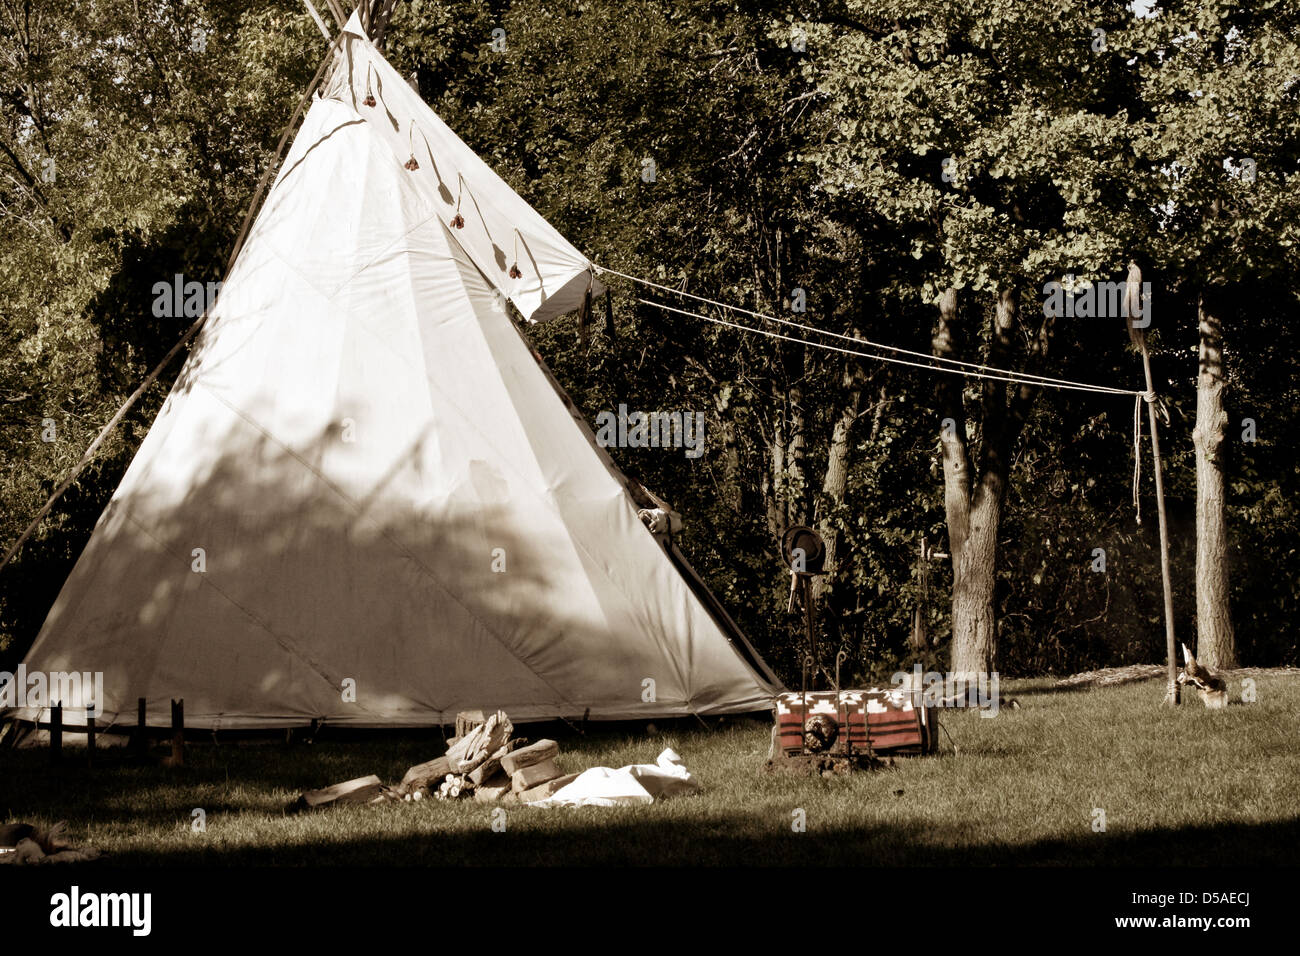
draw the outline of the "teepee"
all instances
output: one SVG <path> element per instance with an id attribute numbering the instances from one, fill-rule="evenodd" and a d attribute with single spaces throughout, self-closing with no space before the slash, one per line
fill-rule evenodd
<path id="1" fill-rule="evenodd" d="M 355 14 L 345 27 L 331 76 L 314 100 L 178 380 L 97 526 L 24 662 L 27 672 L 102 672 L 102 700 L 62 700 L 70 725 L 93 702 L 100 726 L 131 723 L 143 696 L 153 723 L 165 722 L 169 699 L 184 698 L 186 725 L 207 728 L 284 727 L 317 721 L 363 727 L 445 724 L 462 708 L 504 708 L 515 721 L 561 717 L 616 719 L 755 711 L 769 706 L 779 683 L 667 538 L 642 524 L 630 488 L 513 325 L 509 309 L 536 323 L 571 311 L 601 289 L 591 264 L 446 127 L 371 44 Z M 44 721 L 46 710 L 29 706 L 7 716 Z"/>

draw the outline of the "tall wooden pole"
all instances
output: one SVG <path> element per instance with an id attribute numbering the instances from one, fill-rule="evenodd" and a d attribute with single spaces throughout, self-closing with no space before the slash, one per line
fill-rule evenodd
<path id="1" fill-rule="evenodd" d="M 1142 356 L 1146 387 L 1146 396 L 1150 425 L 1157 500 L 1166 639 L 1168 687 L 1164 703 L 1174 705 L 1179 703 L 1179 686 L 1177 682 L 1177 646 L 1175 638 L 1167 518 L 1164 496 L 1155 394 L 1146 333 L 1150 320 L 1151 302 L 1149 292 L 1144 290 L 1141 270 L 1136 261 L 1130 260 L 1122 309 L 1131 343 L 1135 346 Z"/>
<path id="2" fill-rule="evenodd" d="M 813 592 L 811 575 L 801 575 L 801 580 L 805 610 L 805 623 L 809 652 L 814 662 L 811 689 L 818 689 L 820 668 L 820 659 L 817 646 L 815 626 L 815 615 L 813 603 Z"/>
<path id="3" fill-rule="evenodd" d="M 1167 520 L 1163 486 L 1161 458 L 1158 434 L 1158 418 L 1155 406 L 1153 382 L 1149 354 L 1144 342 L 1141 349 L 1147 390 L 1147 405 L 1151 430 L 1151 437 L 1158 516 L 1166 638 L 1168 687 L 1164 703 L 1178 705 L 1180 698 L 1177 677 L 1177 649 L 1173 616 L 1173 606 Z"/>

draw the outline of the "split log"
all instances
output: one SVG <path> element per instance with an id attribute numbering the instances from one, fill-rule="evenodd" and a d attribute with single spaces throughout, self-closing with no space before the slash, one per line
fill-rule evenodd
<path id="1" fill-rule="evenodd" d="M 370 775 L 320 789 L 304 792 L 288 809 L 295 810 L 350 804 L 363 804 L 373 802 L 385 789 L 378 776 Z"/>
<path id="2" fill-rule="evenodd" d="M 503 775 L 491 779 L 491 780 L 475 789 L 474 796 L 475 801 L 482 803 L 497 802 L 513 793 L 511 779 Z"/>
<path id="3" fill-rule="evenodd" d="M 571 773 L 553 779 L 519 793 L 519 799 L 521 803 L 529 803 L 550 797 L 577 778 L 579 773 Z"/>
<path id="4" fill-rule="evenodd" d="M 451 771 L 449 760 L 444 756 L 414 766 L 408 769 L 397 789 L 404 794 L 409 794 L 436 784 L 446 777 Z"/>
<path id="5" fill-rule="evenodd" d="M 558 745 L 554 740 L 543 739 L 529 746 L 515 750 L 504 757 L 501 762 L 503 768 L 507 773 L 512 774 L 529 766 L 553 759 L 558 756 Z"/>
<path id="6" fill-rule="evenodd" d="M 523 768 L 512 774 L 512 783 L 515 793 L 521 793 L 538 785 L 554 779 L 563 774 L 552 759 L 547 759 Z"/>
<path id="7" fill-rule="evenodd" d="M 465 734 L 450 747 L 446 755 L 453 773 L 468 773 L 481 764 L 505 745 L 511 735 L 513 728 L 508 716 L 503 712 L 499 711 L 489 717 L 484 723 Z"/>
<path id="8" fill-rule="evenodd" d="M 499 749 L 486 760 L 469 773 L 470 780 L 476 786 L 482 785 L 486 781 L 499 774 L 503 773 L 502 759 L 510 753 L 508 744 Z"/>

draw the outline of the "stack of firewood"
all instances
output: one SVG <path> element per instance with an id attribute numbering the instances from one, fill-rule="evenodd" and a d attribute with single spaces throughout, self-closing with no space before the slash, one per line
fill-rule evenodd
<path id="1" fill-rule="evenodd" d="M 409 769 L 397 789 L 404 800 L 420 800 L 430 796 L 439 799 L 473 799 L 479 802 L 533 802 L 550 796 L 576 778 L 577 774 L 564 774 L 557 765 L 558 744 L 546 738 L 533 743 L 513 735 L 513 726 L 503 711 L 486 717 L 480 712 L 465 712 L 457 716 L 456 736 L 449 740 L 448 754 Z"/>
<path id="2" fill-rule="evenodd" d="M 292 812 L 353 804 L 378 804 L 397 800 L 416 801 L 431 797 L 439 799 L 473 799 L 479 802 L 529 803 L 549 797 L 579 775 L 575 773 L 565 775 L 557 765 L 558 744 L 546 738 L 533 743 L 513 735 L 513 726 L 503 711 L 485 717 L 481 710 L 457 714 L 455 736 L 449 740 L 447 754 L 409 768 L 397 787 L 384 786 L 378 776 L 373 775 L 302 793 L 288 809 Z"/>

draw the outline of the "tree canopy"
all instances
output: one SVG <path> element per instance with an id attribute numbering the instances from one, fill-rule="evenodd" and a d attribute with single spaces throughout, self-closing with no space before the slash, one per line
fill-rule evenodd
<path id="1" fill-rule="evenodd" d="M 1154 286 L 1150 342 L 1157 389 L 1171 413 L 1165 444 L 1178 628 L 1191 632 L 1196 541 L 1193 421 L 1198 372 L 1198 295 L 1213 285 L 1225 326 L 1228 577 L 1242 662 L 1296 663 L 1294 561 L 1300 481 L 1289 446 L 1300 404 L 1296 268 L 1300 3 L 1167 2 L 1152 10 L 1102 2 L 828 0 L 809 4 L 576 0 L 405 1 L 387 26 L 386 54 L 466 142 L 595 263 L 832 333 L 1043 375 L 1140 390 L 1143 377 L 1120 320 L 1046 315 L 1043 286 L 1120 280 L 1135 259 Z M 620 464 L 684 515 L 683 549 L 783 678 L 798 682 L 800 649 L 779 542 L 790 525 L 816 525 L 832 547 L 831 572 L 821 584 L 823 641 L 849 650 L 854 676 L 881 675 L 912 659 L 948 660 L 955 567 L 940 558 L 918 568 L 920 538 L 947 551 L 962 494 L 968 521 L 982 522 L 980 487 L 998 501 L 987 598 L 1000 671 L 1014 676 L 1162 659 L 1164 642 L 1149 467 L 1143 462 L 1141 525 L 1133 507 L 1133 399 L 965 379 L 748 333 L 638 303 L 640 297 L 714 315 L 714 310 L 611 279 L 615 333 L 579 337 L 572 319 L 525 331 L 588 419 L 617 406 L 706 412 L 706 453 L 696 460 L 660 449 L 610 449 Z M 156 282 L 220 279 L 245 207 L 327 45 L 301 4 L 180 0 L 117 4 L 3 0 L 0 4 L 0 456 L 0 542 L 14 541 L 123 400 L 182 335 L 189 320 L 153 314 Z M 165 395 L 174 369 L 153 386 L 0 580 L 0 668 L 22 656 Z M 908 641 L 922 593 L 929 645 Z"/>

